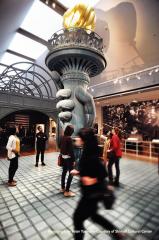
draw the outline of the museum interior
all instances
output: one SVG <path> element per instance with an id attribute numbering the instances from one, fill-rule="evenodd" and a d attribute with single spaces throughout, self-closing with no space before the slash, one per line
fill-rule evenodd
<path id="1" fill-rule="evenodd" d="M 159 240 L 159 234 L 159 123 L 159 0 L 153 0 L 11 0 L 0 0 L 0 7 L 0 240 L 71 240 L 75 239 L 98 240 L 124 239 L 129 240 Z M 114 233 L 118 228 L 121 235 L 117 236 L 106 229 L 102 228 L 89 218 L 84 222 L 85 232 L 84 238 L 75 238 L 74 223 L 73 215 L 81 195 L 79 176 L 73 176 L 70 190 L 74 192 L 75 197 L 67 197 L 61 191 L 61 175 L 64 168 L 58 165 L 61 140 L 67 125 L 71 125 L 75 128 L 72 137 L 75 159 L 78 166 L 82 152 L 82 147 L 76 146 L 75 141 L 81 128 L 93 128 L 100 150 L 100 158 L 102 162 L 105 147 L 112 131 L 117 128 L 120 132 L 120 146 L 122 153 L 120 160 L 120 185 L 112 187 L 115 197 L 115 202 L 111 210 L 105 209 L 100 202 L 98 212 L 116 226 Z M 18 168 L 15 174 L 16 181 L 9 182 L 11 162 L 8 145 L 14 128 L 20 143 L 20 154 L 16 155 L 11 145 L 11 151 L 18 160 Z M 39 126 L 46 137 L 44 159 L 37 164 L 38 140 Z M 109 175 L 109 158 L 103 164 Z M 116 172 L 116 163 L 112 167 L 114 176 Z"/>

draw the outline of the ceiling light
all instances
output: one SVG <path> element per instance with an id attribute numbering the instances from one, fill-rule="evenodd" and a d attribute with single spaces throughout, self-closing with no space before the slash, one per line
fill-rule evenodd
<path id="1" fill-rule="evenodd" d="M 131 79 L 128 77 L 125 79 L 128 81 Z"/>
<path id="2" fill-rule="evenodd" d="M 52 3 L 52 7 L 55 8 L 56 7 L 56 3 Z"/>
<path id="3" fill-rule="evenodd" d="M 91 91 L 94 92 L 94 90 L 95 89 L 91 88 Z"/>
<path id="4" fill-rule="evenodd" d="M 142 78 L 138 75 L 136 75 L 136 78 L 139 80 Z"/>
<path id="5" fill-rule="evenodd" d="M 156 68 L 155 71 L 156 73 L 159 72 L 159 68 Z"/>
<path id="6" fill-rule="evenodd" d="M 79 3 L 81 3 L 81 0 L 70 0 L 72 1 L 68 0 L 58 0 L 58 2 L 62 3 L 65 7 L 69 8 L 74 6 Z M 82 1 L 85 2 L 89 5 L 93 7 L 94 6 L 101 0 L 88 0 L 86 1 Z"/>
<path id="7" fill-rule="evenodd" d="M 117 84 L 118 83 L 118 79 L 116 79 L 115 81 L 114 79 L 114 84 Z"/>
<path id="8" fill-rule="evenodd" d="M 153 71 L 153 70 L 148 73 L 151 77 Z"/>

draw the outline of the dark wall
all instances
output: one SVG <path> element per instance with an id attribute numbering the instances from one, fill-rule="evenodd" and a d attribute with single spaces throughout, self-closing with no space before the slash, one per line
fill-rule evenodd
<path id="1" fill-rule="evenodd" d="M 35 136 L 36 124 L 45 124 L 45 128 L 49 120 L 49 117 L 46 115 L 40 112 L 29 110 L 27 111 L 18 111 L 11 114 L 0 120 L 0 147 L 6 145 L 8 138 L 10 134 L 10 129 L 16 126 L 18 128 L 19 134 L 20 139 L 22 144 L 30 145 L 34 146 L 35 140 Z"/>

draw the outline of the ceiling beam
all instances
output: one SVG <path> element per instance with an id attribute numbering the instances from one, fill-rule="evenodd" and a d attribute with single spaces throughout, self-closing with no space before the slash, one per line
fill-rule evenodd
<path id="1" fill-rule="evenodd" d="M 58 13 L 62 16 L 63 16 L 67 9 L 65 6 L 56 0 L 39 0 L 42 2 Z"/>
<path id="2" fill-rule="evenodd" d="M 23 58 L 32 62 L 35 62 L 35 59 L 31 58 L 27 56 L 14 51 L 8 49 L 5 51 L 9 53 L 17 56 Z"/>
<path id="3" fill-rule="evenodd" d="M 21 28 L 18 28 L 17 32 L 23 35 L 24 36 L 29 38 L 45 46 L 48 46 L 48 42 L 45 40 L 27 31 Z"/>

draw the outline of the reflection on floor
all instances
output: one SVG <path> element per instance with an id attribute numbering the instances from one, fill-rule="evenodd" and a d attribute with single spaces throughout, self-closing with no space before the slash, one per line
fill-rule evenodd
<path id="1" fill-rule="evenodd" d="M 75 198 L 66 198 L 59 192 L 60 184 L 60 175 L 61 169 L 56 164 L 58 153 L 49 153 L 45 155 L 47 165 L 45 167 L 39 166 L 38 168 L 34 168 L 35 156 L 20 157 L 19 162 L 19 168 L 16 175 L 18 183 L 16 187 L 10 188 L 6 186 L 9 161 L 5 160 L 0 160 L 0 240 L 18 240 L 22 239 L 31 240 L 73 240 L 73 235 L 72 214 L 79 198 L 78 178 L 73 178 L 72 190 L 77 193 Z M 99 212 L 116 224 L 116 226 L 128 233 L 128 239 L 135 240 L 159 240 L 159 230 L 158 226 L 159 220 L 159 177 L 157 173 L 157 165 L 140 161 L 127 160 L 123 159 L 121 162 L 121 187 L 116 190 L 117 199 L 113 210 L 106 211 L 101 205 Z M 103 229 L 92 223 L 90 220 L 85 221 L 86 233 L 85 240 L 105 240 L 110 240 L 111 238 L 109 234 L 104 233 Z"/>

